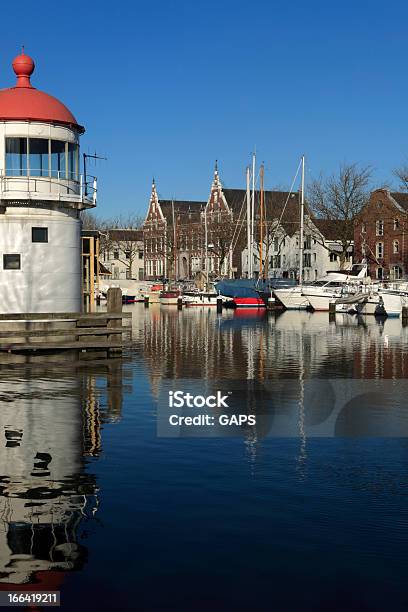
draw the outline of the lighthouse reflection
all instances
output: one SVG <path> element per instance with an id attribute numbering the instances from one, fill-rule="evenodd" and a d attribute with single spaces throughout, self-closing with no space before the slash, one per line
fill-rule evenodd
<path id="1" fill-rule="evenodd" d="M 99 490 L 95 476 L 86 470 L 86 457 L 98 457 L 102 447 L 101 429 L 104 422 L 116 422 L 121 416 L 121 364 L 110 363 L 105 372 L 59 374 L 51 375 L 34 373 L 32 377 L 22 376 L 16 371 L 4 371 L 0 383 L 0 467 L 0 590 L 9 589 L 14 585 L 59 589 L 65 573 L 82 568 L 87 559 L 88 551 L 84 543 L 91 522 L 96 520 L 99 502 Z M 101 393 L 107 389 L 107 406 L 102 406 Z"/>

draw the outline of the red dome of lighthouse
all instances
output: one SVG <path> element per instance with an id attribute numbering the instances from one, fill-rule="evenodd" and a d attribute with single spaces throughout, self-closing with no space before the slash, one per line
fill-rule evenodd
<path id="1" fill-rule="evenodd" d="M 60 125 L 64 125 L 77 130 L 82 133 L 85 129 L 78 124 L 74 116 L 64 104 L 52 96 L 33 87 L 30 81 L 30 77 L 34 70 L 35 66 L 34 61 L 27 55 L 23 52 L 14 59 L 12 65 L 17 78 L 17 82 L 15 86 L 7 89 L 0 90 L 0 121 L 38 121 Z"/>

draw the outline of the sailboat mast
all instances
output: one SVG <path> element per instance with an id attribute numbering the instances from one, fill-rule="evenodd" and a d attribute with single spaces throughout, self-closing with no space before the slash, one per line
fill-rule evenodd
<path id="1" fill-rule="evenodd" d="M 250 170 L 249 165 L 246 170 L 246 189 L 247 211 L 247 271 L 248 279 L 250 276 L 250 267 L 251 245 L 251 214 L 250 191 Z"/>
<path id="2" fill-rule="evenodd" d="M 260 260 L 259 269 L 259 277 L 262 278 L 263 276 L 263 227 L 264 205 L 264 166 L 262 163 L 260 170 L 260 232 L 259 255 Z"/>
<path id="3" fill-rule="evenodd" d="M 205 268 L 206 282 L 206 286 L 205 290 L 208 291 L 209 278 L 208 261 L 208 236 L 207 215 L 207 206 L 205 206 L 204 211 L 205 234 Z"/>
<path id="4" fill-rule="evenodd" d="M 253 276 L 253 262 L 254 240 L 254 231 L 255 209 L 255 178 L 256 156 L 254 152 L 252 160 L 252 190 L 251 213 L 251 261 L 250 265 L 251 275 L 251 279 Z"/>
<path id="5" fill-rule="evenodd" d="M 173 248 L 174 270 L 174 280 L 177 281 L 177 261 L 176 242 L 177 234 L 174 207 L 174 200 L 172 200 L 172 209 L 173 231 Z"/>
<path id="6" fill-rule="evenodd" d="M 302 165 L 301 190 L 301 196 L 300 219 L 300 238 L 299 261 L 299 284 L 302 285 L 303 281 L 303 261 L 304 239 L 304 194 L 305 172 L 305 156 L 303 155 L 301 159 Z"/>

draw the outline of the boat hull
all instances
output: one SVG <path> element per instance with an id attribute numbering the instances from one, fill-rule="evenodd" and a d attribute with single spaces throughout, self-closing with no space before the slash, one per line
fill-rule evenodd
<path id="1" fill-rule="evenodd" d="M 394 293 L 381 292 L 381 296 L 383 300 L 385 310 L 388 317 L 399 317 L 402 312 L 402 307 L 404 298 L 401 295 Z"/>
<path id="2" fill-rule="evenodd" d="M 277 298 L 284 306 L 286 309 L 293 310 L 305 310 L 310 306 L 308 299 L 302 295 L 302 291 L 300 287 L 294 287 L 292 288 L 284 289 L 280 289 L 274 290 L 274 294 Z"/>
<path id="3" fill-rule="evenodd" d="M 237 308 L 266 308 L 266 305 L 263 299 L 259 298 L 251 297 L 234 297 L 233 300 L 234 306 Z"/>

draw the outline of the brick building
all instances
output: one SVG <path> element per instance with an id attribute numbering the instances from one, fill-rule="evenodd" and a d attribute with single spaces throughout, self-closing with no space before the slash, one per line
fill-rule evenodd
<path id="1" fill-rule="evenodd" d="M 369 200 L 355 220 L 354 233 L 354 258 L 356 262 L 360 262 L 365 258 L 367 259 L 369 274 L 372 278 L 396 280 L 404 277 L 408 271 L 408 245 L 407 241 L 408 219 L 408 193 L 391 192 L 386 189 L 377 189 L 371 193 Z"/>
<path id="2" fill-rule="evenodd" d="M 153 182 L 147 215 L 143 226 L 145 251 L 145 279 L 153 279 L 163 277 L 184 279 L 193 277 L 205 268 L 205 249 L 206 237 L 209 277 L 214 278 L 221 275 L 240 277 L 244 274 L 242 256 L 247 241 L 246 226 L 246 189 L 223 189 L 216 164 L 208 202 L 198 201 L 159 200 L 155 183 Z M 264 196 L 266 216 L 265 236 L 273 226 L 276 219 L 292 233 L 299 225 L 299 195 L 281 191 L 265 191 Z M 255 228 L 255 236 L 259 235 L 259 212 L 256 213 Z M 259 203 L 260 195 L 258 190 L 255 195 L 255 210 L 259 211 Z"/>

